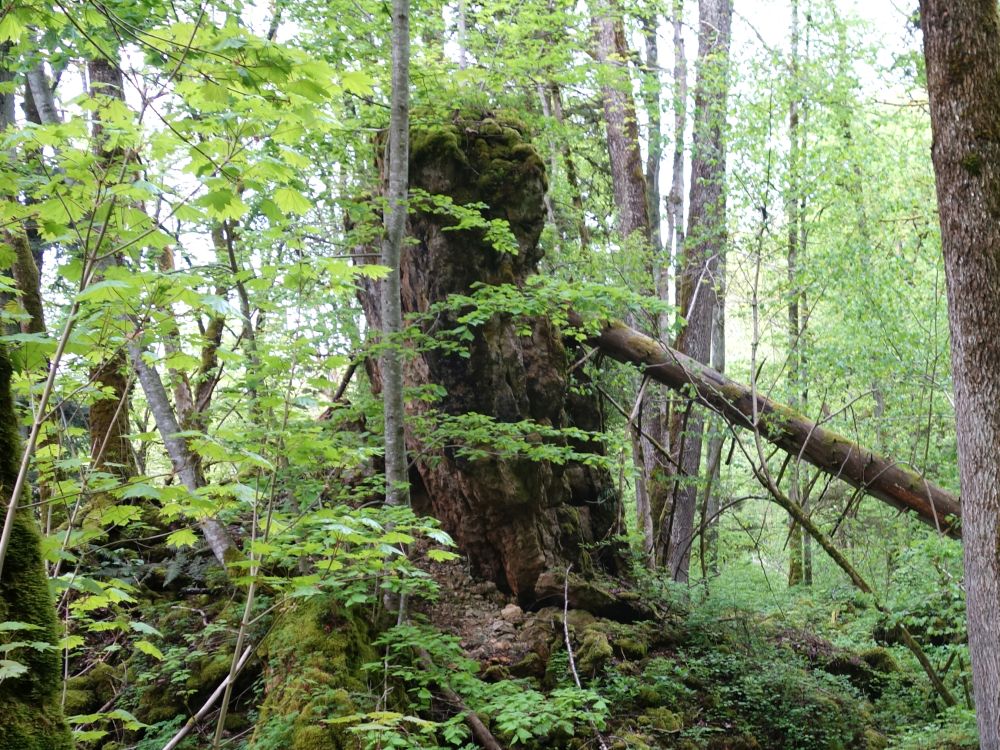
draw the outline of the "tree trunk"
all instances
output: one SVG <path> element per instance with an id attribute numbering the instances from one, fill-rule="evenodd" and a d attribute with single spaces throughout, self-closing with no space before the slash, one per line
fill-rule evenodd
<path id="1" fill-rule="evenodd" d="M 1000 160 L 1000 18 L 995 0 L 920 0 L 933 140 L 932 148 L 947 285 L 960 480 L 963 498 L 963 531 L 969 643 L 980 741 L 984 750 L 1000 750 L 1000 502 L 1000 375 L 1000 337 Z"/>
<path id="2" fill-rule="evenodd" d="M 70 750 L 74 745 L 64 720 L 60 703 L 61 671 L 60 651 L 55 648 L 57 640 L 55 608 L 44 570 L 36 521 L 28 509 L 23 507 L 16 512 L 0 581 L 0 622 L 22 622 L 38 629 L 14 634 L 17 640 L 40 641 L 53 645 L 53 650 L 41 651 L 26 646 L 3 655 L 27 667 L 27 672 L 19 676 L 0 680 L 0 747 L 7 749 Z M 0 503 L 5 509 L 18 474 L 18 459 L 21 451 L 17 428 L 18 423 L 10 388 L 12 369 L 4 347 L 0 346 Z"/>
<path id="3" fill-rule="evenodd" d="M 701 527 L 703 575 L 718 574 L 718 528 L 722 494 L 720 485 L 721 477 L 722 453 L 725 437 L 723 426 L 718 418 L 713 418 L 714 426 L 709 443 L 706 465 L 708 470 L 708 480 L 703 502 L 703 518 Z M 717 373 L 724 374 L 726 365 L 725 264 L 724 254 L 720 259 L 717 271 L 718 282 L 714 289 L 716 296 L 713 316 L 711 366 Z"/>
<path id="4" fill-rule="evenodd" d="M 380 366 L 382 386 L 384 421 L 386 501 L 389 505 L 408 505 L 410 499 L 404 426 L 405 417 L 402 343 L 399 339 L 403 327 L 400 297 L 400 261 L 406 226 L 409 154 L 409 0 L 393 0 L 392 84 L 390 121 L 388 141 L 388 185 L 381 258 L 382 264 L 389 268 L 380 297 L 382 339 L 390 344 L 382 350 Z"/>
<path id="5" fill-rule="evenodd" d="M 692 173 L 687 237 L 684 249 L 678 305 L 686 324 L 678 339 L 677 348 L 699 362 L 707 364 L 710 358 L 714 300 L 715 271 L 726 239 L 725 167 L 726 163 L 725 136 L 728 89 L 728 69 L 732 7 L 730 0 L 700 0 L 698 69 L 695 96 L 695 120 L 692 147 Z M 659 541 L 672 577 L 679 582 L 687 582 L 697 500 L 697 482 L 702 453 L 703 415 L 696 408 L 671 437 L 671 445 L 684 445 L 679 454 L 679 480 L 670 512 L 660 515 Z M 680 429 L 685 433 L 681 440 Z"/>
<path id="6" fill-rule="evenodd" d="M 91 405 L 89 411 L 89 426 L 93 469 L 111 473 L 123 480 L 135 475 L 135 465 L 132 447 L 127 437 L 130 431 L 128 401 L 130 397 L 129 379 L 126 374 L 128 362 L 124 346 L 108 346 L 109 354 L 89 372 L 92 382 L 101 394 Z M 100 96 L 124 100 L 123 82 L 120 70 L 115 64 L 102 58 L 89 60 L 87 66 L 91 96 Z M 100 109 L 95 112 L 93 127 L 94 149 L 101 159 L 106 180 L 118 181 L 119 177 L 113 173 L 121 168 L 121 155 L 107 149 L 101 131 Z M 105 266 L 115 263 L 115 258 L 107 258 L 100 262 Z M 98 273 L 94 281 L 101 280 Z"/>
<path id="7" fill-rule="evenodd" d="M 757 428 L 764 439 L 849 484 L 899 509 L 915 512 L 919 519 L 950 537 L 960 538 L 961 509 L 957 498 L 915 472 L 811 421 L 806 417 L 757 393 L 755 407 L 753 390 L 618 322 L 609 322 L 590 338 L 590 342 L 611 358 L 638 366 L 652 379 L 678 391 L 694 387 L 698 403 L 720 414 L 733 427 L 754 428 L 754 414 L 758 416 Z"/>
<path id="8" fill-rule="evenodd" d="M 625 81 L 603 84 L 601 90 L 604 110 L 609 158 L 615 204 L 618 210 L 618 229 L 623 240 L 627 240 L 635 233 L 639 232 L 641 241 L 645 246 L 651 235 L 645 180 L 639 144 L 637 120 L 627 69 L 628 51 L 626 46 L 623 23 L 620 15 L 613 15 L 612 8 L 604 8 L 594 23 L 596 30 L 596 59 L 607 68 L 604 74 L 610 77 L 623 71 Z"/>
<path id="9" fill-rule="evenodd" d="M 791 41 L 790 82 L 792 87 L 788 115 L 789 143 L 788 174 L 785 201 L 787 232 L 787 266 L 788 298 L 787 306 L 788 338 L 787 375 L 789 390 L 789 405 L 796 410 L 803 409 L 799 397 L 801 372 L 800 367 L 801 333 L 799 280 L 798 276 L 800 225 L 802 219 L 800 211 L 800 104 L 798 88 L 799 58 L 799 27 L 798 0 L 793 0 L 791 7 Z M 789 520 L 788 549 L 789 553 L 788 586 L 794 586 L 804 582 L 803 554 L 803 536 L 801 526 L 790 515 Z M 799 462 L 793 459 L 789 468 L 789 497 L 796 505 L 801 503 Z"/>
<path id="10" fill-rule="evenodd" d="M 575 570 L 616 569 L 616 547 L 601 544 L 619 532 L 621 507 L 611 475 L 604 471 L 572 461 L 563 465 L 513 455 L 472 459 L 415 434 L 406 435 L 411 454 L 420 457 L 411 476 L 414 509 L 436 516 L 468 556 L 473 572 L 512 592 L 524 603 L 562 595 L 562 587 L 539 586 L 539 577 L 552 571 L 561 576 L 571 562 Z M 411 131 L 410 182 L 414 188 L 451 197 L 457 204 L 487 203 L 486 217 L 507 220 L 519 246 L 517 255 L 497 252 L 479 230 L 450 231 L 456 220 L 430 211 L 412 210 L 401 260 L 403 313 L 421 313 L 454 293 L 468 294 L 473 284 L 518 283 L 535 271 L 542 254 L 537 242 L 546 218 L 542 198 L 546 186 L 543 160 L 521 135 L 519 123 L 486 117 L 456 117 L 451 123 Z M 405 360 L 406 386 L 442 385 L 447 393 L 434 407 L 447 415 L 482 414 L 508 424 L 528 419 L 553 427 L 574 426 L 590 430 L 601 429 L 600 407 L 594 399 L 573 392 L 569 357 L 557 329 L 544 317 L 515 319 L 500 314 L 473 330 L 467 358 L 442 350 L 421 351 Z M 364 280 L 360 296 L 371 330 L 381 329 L 380 284 Z M 437 315 L 434 331 L 456 327 L 460 311 Z M 376 389 L 383 387 L 379 362 L 368 360 L 368 372 Z M 430 406 L 418 400 L 409 404 L 410 413 L 426 413 Z"/>

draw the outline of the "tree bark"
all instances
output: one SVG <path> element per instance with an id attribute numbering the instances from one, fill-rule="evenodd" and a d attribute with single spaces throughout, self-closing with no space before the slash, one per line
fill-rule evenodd
<path id="1" fill-rule="evenodd" d="M 689 203 L 688 229 L 680 275 L 678 306 L 686 324 L 677 341 L 677 348 L 699 362 L 707 364 L 710 358 L 714 301 L 715 271 L 726 240 L 726 209 L 725 186 L 726 157 L 725 140 L 730 32 L 732 17 L 731 0 L 700 0 L 698 69 L 695 93 L 695 118 L 692 145 L 692 174 Z M 671 437 L 671 445 L 683 445 L 679 458 L 680 476 L 669 513 L 663 512 L 659 521 L 659 542 L 664 559 L 675 581 L 686 582 L 689 576 L 690 555 L 698 490 L 696 482 L 700 468 L 703 437 L 703 415 L 696 408 L 685 421 L 683 442 L 680 436 L 680 421 Z"/>
<path id="2" fill-rule="evenodd" d="M 61 671 L 59 650 L 55 648 L 57 640 L 55 608 L 44 570 L 38 528 L 30 510 L 23 507 L 16 511 L 0 581 L 0 622 L 11 621 L 27 623 L 39 629 L 24 632 L 24 640 L 39 641 L 52 645 L 52 650 L 42 651 L 26 647 L 4 655 L 27 667 L 28 671 L 17 677 L 0 680 L 0 745 L 6 748 L 36 748 L 40 750 L 69 750 L 74 746 L 60 706 Z M 18 460 L 21 450 L 17 427 L 18 423 L 10 388 L 12 369 L 5 349 L 0 345 L 0 504 L 5 512 L 18 474 Z"/>
<path id="3" fill-rule="evenodd" d="M 601 89 L 605 118 L 607 142 L 615 203 L 618 210 L 618 227 L 621 237 L 626 240 L 638 232 L 644 246 L 649 242 L 651 231 L 648 210 L 645 179 L 640 151 L 635 107 L 627 74 L 628 51 L 626 46 L 623 23 L 620 15 L 613 15 L 613 8 L 604 8 L 594 23 L 596 30 L 596 59 L 608 69 L 603 73 L 611 78 L 617 70 L 626 70 L 626 82 L 603 84 Z"/>
<path id="4" fill-rule="evenodd" d="M 158 372 L 143 359 L 143 350 L 137 342 L 131 341 L 127 347 L 139 381 L 175 472 L 188 490 L 193 493 L 205 484 L 201 473 L 199 461 L 184 438 L 180 436 L 181 430 L 177 422 L 166 391 Z M 212 517 L 199 518 L 198 523 L 209 546 L 219 563 L 224 566 L 233 554 L 233 544 L 224 526 Z"/>
<path id="5" fill-rule="evenodd" d="M 130 397 L 127 370 L 127 356 L 123 346 L 116 347 L 112 344 L 108 349 L 108 354 L 100 364 L 91 369 L 90 377 L 94 385 L 101 393 L 89 408 L 89 426 L 93 469 L 110 472 L 123 480 L 135 475 L 135 465 L 132 447 L 127 437 L 130 431 L 128 401 Z M 102 58 L 89 60 L 87 66 L 91 96 L 124 100 L 124 86 L 121 72 L 115 64 Z M 113 171 L 122 169 L 121 155 L 107 148 L 102 133 L 100 108 L 95 113 L 92 128 L 95 152 L 100 158 L 105 180 L 118 179 Z M 107 258 L 99 262 L 96 281 L 100 281 L 102 268 L 116 262 L 115 258 Z"/>
<path id="6" fill-rule="evenodd" d="M 802 219 L 800 209 L 800 104 L 798 88 L 799 62 L 799 25 L 798 0 L 793 0 L 791 7 L 791 42 L 790 81 L 792 88 L 788 113 L 789 146 L 788 171 L 785 204 L 787 239 L 787 275 L 788 287 L 787 320 L 788 350 L 786 371 L 789 389 L 789 406 L 800 411 L 803 406 L 800 400 L 801 374 L 800 365 L 801 337 L 799 273 L 800 227 Z M 788 550 L 789 554 L 788 585 L 795 586 L 804 582 L 802 527 L 790 515 L 789 521 Z M 794 459 L 789 468 L 789 499 L 796 504 L 801 504 L 799 463 Z"/>
<path id="7" fill-rule="evenodd" d="M 1000 750 L 1000 594 L 1000 460 L 996 451 L 1000 441 L 1000 337 L 1000 178 L 1000 18 L 995 0 L 920 0 L 933 141 L 932 149 L 947 286 L 960 481 L 963 498 L 963 530 L 969 643 L 980 742 L 984 750 Z"/>
<path id="8" fill-rule="evenodd" d="M 384 220 L 385 232 L 382 244 L 382 263 L 389 268 L 380 297 L 383 340 L 390 343 L 383 350 L 380 363 L 384 414 L 386 502 L 390 505 L 407 505 L 410 501 L 405 437 L 404 433 L 405 419 L 403 361 L 400 337 L 403 328 L 400 295 L 400 261 L 406 226 L 409 153 L 409 0 L 393 0 L 392 84 L 390 121 L 388 143 L 388 186 Z"/>
<path id="9" fill-rule="evenodd" d="M 783 405 L 757 393 L 755 411 L 753 390 L 620 323 L 609 322 L 590 338 L 591 343 L 613 359 L 639 366 L 651 379 L 679 391 L 693 386 L 698 403 L 719 414 L 734 427 L 754 428 L 754 414 L 759 415 L 756 427 L 765 439 L 782 449 L 901 510 L 912 511 L 925 523 L 956 539 L 961 537 L 960 524 L 962 513 L 956 497 L 913 471 L 858 444 L 839 434 L 825 428 Z"/>
<path id="10" fill-rule="evenodd" d="M 553 592 L 536 590 L 541 575 L 561 573 L 570 562 L 576 570 L 618 569 L 617 547 L 610 540 L 620 529 L 621 505 L 609 472 L 573 461 L 561 464 L 513 454 L 469 459 L 453 444 L 443 445 L 433 435 L 410 430 L 406 437 L 411 455 L 419 457 L 410 476 L 415 510 L 436 516 L 468 557 L 473 573 L 515 594 L 522 603 L 533 604 Z M 454 230 L 455 219 L 416 205 L 409 214 L 401 261 L 402 308 L 405 314 L 423 313 L 452 294 L 470 294 L 473 284 L 518 284 L 535 271 L 543 253 L 537 243 L 546 219 L 542 197 L 546 186 L 543 159 L 520 133 L 521 123 L 472 112 L 440 125 L 411 129 L 410 180 L 412 188 L 450 197 L 458 204 L 485 203 L 485 218 L 507 220 L 518 245 L 518 254 L 498 252 L 479 230 Z M 503 424 L 529 420 L 557 428 L 572 425 L 589 431 L 602 429 L 598 400 L 575 392 L 570 357 L 557 330 L 547 318 L 496 315 L 481 326 L 469 330 L 468 357 L 438 349 L 415 351 L 405 362 L 406 386 L 441 385 L 447 393 L 432 407 L 446 416 L 483 414 Z M 381 285 L 362 278 L 360 297 L 371 330 L 381 330 Z M 459 326 L 460 310 L 436 314 L 432 331 L 438 332 Z M 432 405 L 417 399 L 406 406 L 417 424 Z M 378 361 L 366 362 L 374 388 L 383 387 Z M 602 451 L 589 441 L 580 449 Z"/>

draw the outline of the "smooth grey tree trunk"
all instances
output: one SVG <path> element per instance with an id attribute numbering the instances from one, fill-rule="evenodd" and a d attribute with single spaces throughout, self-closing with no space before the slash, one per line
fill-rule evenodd
<path id="1" fill-rule="evenodd" d="M 787 279 L 788 283 L 787 322 L 788 349 L 786 370 L 789 390 L 789 404 L 793 409 L 801 410 L 800 393 L 800 366 L 801 336 L 799 276 L 800 226 L 802 219 L 800 209 L 801 182 L 800 95 L 798 90 L 799 76 L 799 8 L 797 0 L 793 0 L 791 7 L 791 39 L 790 82 L 793 89 L 789 100 L 788 123 L 789 147 L 785 204 L 787 239 Z M 788 554 L 788 586 L 798 585 L 804 582 L 802 528 L 789 516 Z M 801 503 L 799 462 L 793 459 L 789 469 L 789 498 L 797 504 Z"/>
<path id="2" fill-rule="evenodd" d="M 1000 198 L 1000 17 L 995 0 L 920 0 L 933 141 L 932 149 L 947 286 L 960 481 L 961 485 L 968 630 L 978 726 L 982 750 L 1000 750 L 1000 453 Z"/>
<path id="3" fill-rule="evenodd" d="M 384 220 L 385 232 L 382 244 L 382 263 L 390 269 L 381 296 L 383 338 L 393 343 L 384 349 L 381 358 L 383 390 L 386 478 L 386 502 L 391 505 L 409 504 L 409 494 L 406 449 L 404 433 L 405 419 L 403 364 L 400 336 L 403 327 L 400 297 L 400 261 L 406 226 L 409 152 L 409 0 L 393 0 L 392 85 L 390 122 L 388 144 L 388 186 Z"/>

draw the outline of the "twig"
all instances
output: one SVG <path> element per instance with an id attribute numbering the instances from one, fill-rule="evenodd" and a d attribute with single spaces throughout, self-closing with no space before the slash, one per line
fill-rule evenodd
<path id="1" fill-rule="evenodd" d="M 187 735 L 209 712 L 214 704 L 223 693 L 233 678 L 234 674 L 239 672 L 245 665 L 256 646 L 252 644 L 245 649 L 238 662 L 235 670 L 225 677 L 194 716 L 190 717 L 177 733 L 163 746 L 162 750 L 174 750 Z"/>
<path id="2" fill-rule="evenodd" d="M 469 708 L 457 693 L 446 684 L 439 682 L 439 689 L 446 699 L 463 712 L 464 718 L 477 742 L 486 750 L 505 750 L 474 711 Z M 429 653 L 424 648 L 418 648 L 417 653 L 420 660 L 425 669 L 432 671 L 435 665 Z"/>
<path id="3" fill-rule="evenodd" d="M 572 565 L 567 567 L 564 579 L 564 593 L 563 626 L 565 646 L 567 650 L 569 665 L 576 687 L 582 690 L 582 684 L 575 663 L 574 653 L 571 644 L 568 621 L 568 593 L 569 577 Z M 601 750 L 609 750 L 605 740 L 594 721 L 591 719 L 588 721 L 598 741 Z"/>

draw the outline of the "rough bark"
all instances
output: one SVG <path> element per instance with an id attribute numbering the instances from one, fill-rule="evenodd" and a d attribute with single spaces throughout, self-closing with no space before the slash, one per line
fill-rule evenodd
<path id="1" fill-rule="evenodd" d="M 996 451 L 1000 441 L 1000 338 L 996 337 L 1000 326 L 1000 18 L 995 0 L 920 0 L 933 141 L 932 149 L 947 286 L 960 481 L 963 498 L 963 528 L 969 645 L 981 746 L 986 750 L 1000 749 L 1000 582 L 1000 460 Z"/>
<path id="2" fill-rule="evenodd" d="M 920 520 L 953 538 L 959 538 L 962 512 L 956 497 L 913 471 L 854 442 L 842 435 L 827 429 L 785 406 L 757 393 L 755 408 L 752 390 L 621 323 L 610 322 L 589 340 L 605 354 L 619 361 L 634 364 L 652 379 L 678 391 L 694 387 L 698 403 L 719 414 L 734 427 L 754 428 L 754 414 L 759 415 L 756 427 L 769 442 L 874 497 L 902 510 L 915 512 Z"/>
<path id="3" fill-rule="evenodd" d="M 71 750 L 73 743 L 60 706 L 61 671 L 59 650 L 41 651 L 26 647 L 4 655 L 28 667 L 28 671 L 21 676 L 0 680 L 0 750 Z M 45 642 L 55 646 L 57 639 L 55 609 L 44 570 L 37 527 L 30 510 L 23 508 L 17 511 L 0 580 L 0 622 L 11 621 L 26 623 L 38 629 L 13 634 L 24 640 Z M 13 401 L 10 389 L 12 369 L 5 350 L 0 346 L 0 502 L 5 512 L 18 472 L 18 458 L 21 452 Z"/>
<path id="4" fill-rule="evenodd" d="M 403 328 L 401 301 L 400 261 L 406 226 L 409 154 L 409 0 L 393 0 L 392 85 L 390 122 L 388 141 L 388 179 L 381 258 L 382 264 L 390 269 L 384 280 L 380 295 L 381 313 L 381 328 L 384 340 L 391 344 L 382 349 L 380 368 L 383 384 L 386 502 L 391 505 L 408 504 L 410 499 L 405 438 L 404 434 L 405 420 L 403 358 L 399 337 Z"/>
<path id="5" fill-rule="evenodd" d="M 638 232 L 644 245 L 650 239 L 650 225 L 644 173 L 639 145 L 638 130 L 634 103 L 626 74 L 626 82 L 605 82 L 601 88 L 614 199 L 618 214 L 618 228 L 622 238 L 627 239 Z M 612 79 L 617 71 L 627 71 L 626 64 L 628 55 L 621 16 L 612 15 L 611 8 L 605 8 L 594 24 L 596 32 L 596 59 L 607 68 L 603 75 Z"/>
<path id="6" fill-rule="evenodd" d="M 714 301 L 715 270 L 726 239 L 725 167 L 726 163 L 725 136 L 730 36 L 732 17 L 732 0 L 700 0 L 698 68 L 695 92 L 695 109 L 688 228 L 680 274 L 678 306 L 686 324 L 678 339 L 677 348 L 699 362 L 707 364 L 710 358 Z M 698 476 L 702 453 L 703 415 L 695 408 L 683 424 L 679 422 L 670 443 L 683 447 L 679 455 L 680 478 L 669 513 L 661 513 L 658 534 L 663 559 L 675 581 L 687 582 L 698 487 L 694 480 Z"/>
<path id="7" fill-rule="evenodd" d="M 536 584 L 543 573 L 561 572 L 572 562 L 575 570 L 613 569 L 617 558 L 609 548 L 583 549 L 589 543 L 601 543 L 618 532 L 621 507 L 611 476 L 603 471 L 573 462 L 563 465 L 517 457 L 463 458 L 454 450 L 421 443 L 417 435 L 407 435 L 411 455 L 421 456 L 414 469 L 414 508 L 436 515 L 468 556 L 473 572 L 516 594 L 525 604 L 536 601 Z M 419 210 L 411 211 L 401 262 L 403 312 L 423 312 L 452 293 L 468 293 L 474 283 L 517 283 L 535 271 L 542 254 L 537 242 L 546 218 L 542 198 L 546 185 L 543 160 L 523 136 L 524 126 L 514 121 L 476 114 L 441 126 L 411 131 L 410 183 L 414 188 L 451 197 L 457 203 L 483 202 L 490 206 L 486 217 L 507 220 L 520 248 L 516 255 L 497 252 L 478 231 L 448 231 L 455 220 Z M 447 414 L 480 413 L 508 423 L 529 419 L 555 427 L 572 425 L 586 429 L 600 429 L 600 410 L 595 400 L 571 392 L 570 358 L 557 331 L 545 317 L 517 320 L 498 315 L 474 331 L 467 358 L 440 350 L 422 352 L 406 360 L 406 386 L 441 384 L 448 393 L 434 406 Z M 381 327 L 380 286 L 366 281 L 360 297 L 372 330 Z M 435 331 L 455 327 L 459 312 L 446 312 L 435 318 Z M 376 388 L 382 387 L 378 362 L 368 361 L 369 374 Z M 425 403 L 409 403 L 410 412 L 426 411 Z"/>
<path id="8" fill-rule="evenodd" d="M 89 408 L 89 432 L 94 469 L 111 473 L 125 480 L 135 474 L 134 456 L 128 437 L 130 431 L 128 401 L 130 396 L 129 387 L 127 355 L 123 346 L 116 347 L 112 344 L 102 362 L 91 369 L 90 376 L 92 382 L 100 394 Z M 100 96 L 124 99 L 123 80 L 119 68 L 113 63 L 101 58 L 89 60 L 87 66 L 91 96 Z M 116 169 L 121 169 L 121 156 L 107 148 L 101 130 L 100 110 L 94 116 L 93 129 L 94 149 L 100 158 L 106 179 L 118 180 L 118 176 L 111 173 Z M 112 257 L 101 262 L 108 266 L 116 261 Z M 101 280 L 99 272 L 94 281 Z"/>

